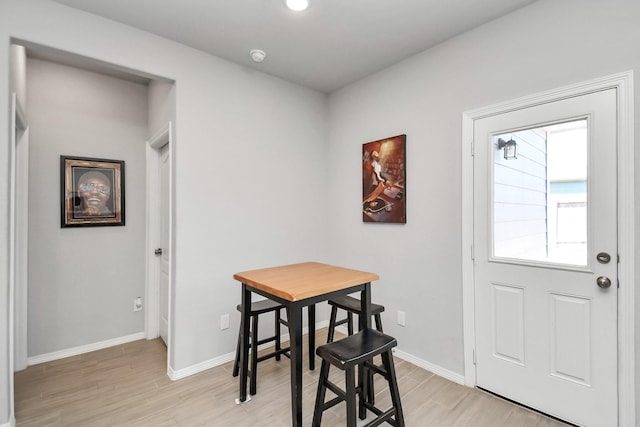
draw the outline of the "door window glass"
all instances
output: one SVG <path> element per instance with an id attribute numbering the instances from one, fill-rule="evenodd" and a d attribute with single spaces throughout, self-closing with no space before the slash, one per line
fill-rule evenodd
<path id="1" fill-rule="evenodd" d="M 568 122 L 495 135 L 493 139 L 493 253 L 495 257 L 583 266 L 587 264 L 587 241 L 588 237 L 587 192 L 588 127 L 587 118 Z"/>

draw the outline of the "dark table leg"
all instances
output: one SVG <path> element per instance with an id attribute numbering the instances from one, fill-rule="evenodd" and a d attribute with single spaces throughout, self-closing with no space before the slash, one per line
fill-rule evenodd
<path id="1" fill-rule="evenodd" d="M 243 283 L 241 301 L 242 307 L 240 333 L 240 366 L 239 397 L 236 401 L 237 404 L 247 401 L 247 386 L 248 364 L 249 340 L 250 311 L 251 303 L 251 292 L 244 283 Z"/>
<path id="2" fill-rule="evenodd" d="M 371 328 L 371 288 L 370 283 L 366 283 L 364 288 L 361 292 L 361 315 L 359 318 L 359 330 Z M 358 383 L 362 389 L 359 402 L 359 418 L 362 420 L 366 418 L 366 409 L 364 405 L 364 400 L 368 398 L 369 393 L 368 389 L 369 385 L 365 378 L 370 378 L 366 368 L 358 368 Z"/>
<path id="3" fill-rule="evenodd" d="M 366 283 L 364 288 L 361 292 L 361 311 L 362 315 L 359 320 L 359 330 L 371 327 L 371 287 L 370 283 Z"/>
<path id="4" fill-rule="evenodd" d="M 290 341 L 290 363 L 291 371 L 290 382 L 291 380 L 292 423 L 293 427 L 298 427 L 302 426 L 302 305 L 293 303 L 287 306 L 287 314 L 289 327 Z"/>
<path id="5" fill-rule="evenodd" d="M 314 371 L 315 367 L 315 313 L 315 304 L 308 305 L 308 335 L 309 357 L 309 369 Z"/>

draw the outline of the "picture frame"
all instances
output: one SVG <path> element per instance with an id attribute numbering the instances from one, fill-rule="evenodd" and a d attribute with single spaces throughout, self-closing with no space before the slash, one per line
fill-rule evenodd
<path id="1" fill-rule="evenodd" d="M 101 159 L 95 158 L 68 156 L 60 156 L 61 182 L 61 227 L 125 226 L 125 162 L 121 160 Z"/>
<path id="2" fill-rule="evenodd" d="M 406 223 L 406 134 L 391 137 L 366 143 L 362 147 L 362 187 L 363 191 L 362 208 L 363 222 L 386 223 Z"/>

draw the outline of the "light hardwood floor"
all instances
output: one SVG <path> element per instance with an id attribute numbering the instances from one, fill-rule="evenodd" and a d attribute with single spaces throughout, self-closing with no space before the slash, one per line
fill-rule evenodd
<path id="1" fill-rule="evenodd" d="M 15 374 L 15 402 L 17 426 L 111 427 L 116 426 L 190 426 L 275 427 L 291 425 L 289 390 L 289 361 L 285 357 L 278 363 L 273 358 L 258 365 L 258 393 L 249 401 L 237 406 L 234 401 L 238 393 L 238 379 L 231 376 L 232 362 L 177 381 L 171 381 L 166 374 L 166 349 L 161 340 L 140 341 L 33 366 Z M 407 427 L 438 426 L 510 427 L 523 426 L 566 426 L 559 422 L 502 400 L 484 392 L 454 383 L 409 363 L 396 358 L 397 373 Z M 304 425 L 311 425 L 320 362 L 313 372 L 305 368 L 303 404 Z M 344 404 L 340 404 L 323 414 L 323 427 L 344 426 Z M 385 383 L 376 379 L 376 403 L 385 406 L 390 401 Z M 325 342 L 326 328 L 318 332 L 317 342 Z M 333 369 L 331 374 L 339 384 L 342 371 Z"/>

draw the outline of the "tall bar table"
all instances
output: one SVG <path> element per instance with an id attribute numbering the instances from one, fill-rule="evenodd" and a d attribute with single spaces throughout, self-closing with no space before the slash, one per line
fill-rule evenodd
<path id="1" fill-rule="evenodd" d="M 251 305 L 252 291 L 282 304 L 286 307 L 289 326 L 290 341 L 291 377 L 291 397 L 292 425 L 296 427 L 302 426 L 302 309 L 306 306 L 313 310 L 311 306 L 335 296 L 360 292 L 362 314 L 359 324 L 360 329 L 371 327 L 371 282 L 380 279 L 377 274 L 314 262 L 298 263 L 237 273 L 232 277 L 242 283 L 242 304 L 240 352 L 239 403 L 247 401 L 247 383 L 250 319 L 249 310 L 243 310 Z M 309 325 L 309 331 L 315 331 L 314 325 Z"/>

